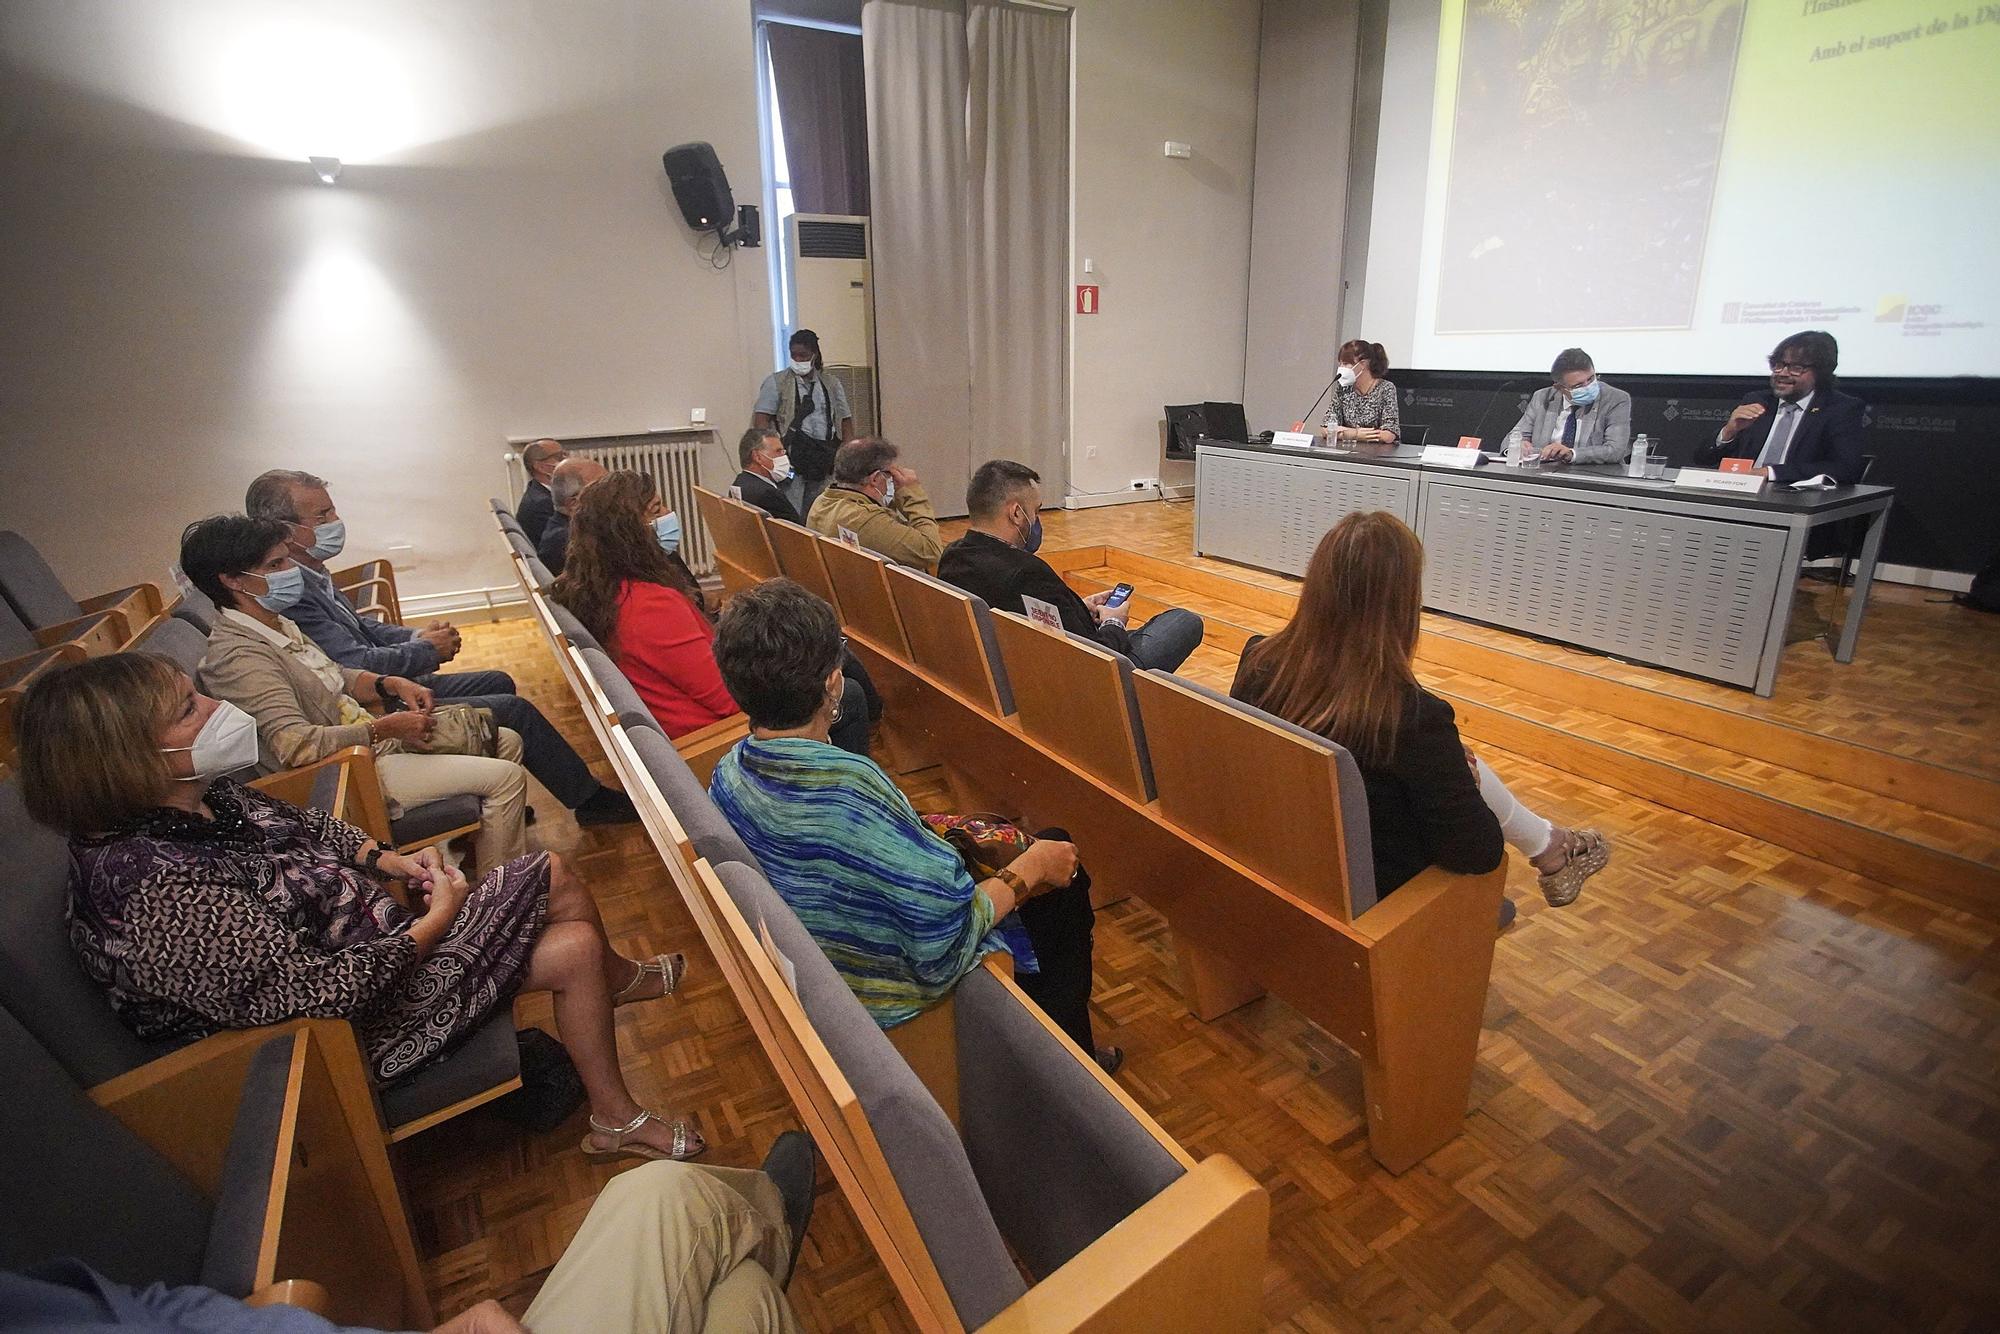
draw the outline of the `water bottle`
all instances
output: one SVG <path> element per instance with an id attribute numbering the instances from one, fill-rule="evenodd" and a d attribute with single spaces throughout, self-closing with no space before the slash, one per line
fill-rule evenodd
<path id="1" fill-rule="evenodd" d="M 1627 465 L 1627 477 L 1642 478 L 1647 475 L 1647 463 L 1651 450 L 1651 444 L 1647 435 L 1641 433 L 1633 443 Z"/>

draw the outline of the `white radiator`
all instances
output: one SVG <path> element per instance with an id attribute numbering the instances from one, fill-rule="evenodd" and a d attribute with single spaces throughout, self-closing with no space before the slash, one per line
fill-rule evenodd
<path id="1" fill-rule="evenodd" d="M 591 457 L 611 471 L 636 471 L 652 479 L 664 504 L 681 517 L 683 532 L 680 554 L 697 576 L 714 572 L 713 547 L 695 501 L 694 489 L 700 482 L 700 461 L 703 448 L 721 449 L 712 431 L 699 429 L 607 437 L 556 438 L 569 454 Z M 505 457 L 510 497 L 517 503 L 527 481 L 519 451 L 528 441 L 511 442 Z"/>

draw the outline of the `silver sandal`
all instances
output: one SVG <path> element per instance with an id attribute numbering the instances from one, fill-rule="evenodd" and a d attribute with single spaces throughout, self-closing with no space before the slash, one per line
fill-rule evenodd
<path id="1" fill-rule="evenodd" d="M 612 1144 L 606 1148 L 593 1144 L 589 1134 L 582 1139 L 581 1148 L 586 1157 L 593 1159 L 609 1159 L 628 1156 L 657 1161 L 684 1161 L 700 1156 L 709 1147 L 700 1134 L 684 1119 L 678 1118 L 671 1123 L 673 1131 L 673 1151 L 669 1154 L 648 1143 L 626 1143 L 647 1121 L 662 1121 L 655 1113 L 642 1108 L 633 1119 L 621 1127 L 606 1126 L 593 1115 L 587 1119 L 590 1131 L 613 1138 Z"/>
<path id="2" fill-rule="evenodd" d="M 614 1005 L 621 1005 L 641 999 L 655 999 L 656 997 L 632 997 L 632 993 L 640 987 L 649 976 L 659 976 L 664 984 L 660 999 L 673 995 L 686 972 L 686 957 L 683 953 L 659 954 L 658 956 L 638 964 L 634 979 L 613 996 Z"/>
<path id="3" fill-rule="evenodd" d="M 1564 907 L 1574 902 L 1579 895 L 1586 880 L 1600 871 L 1608 864 L 1611 852 L 1608 841 L 1601 832 L 1593 829 L 1569 830 L 1565 848 L 1566 860 L 1556 871 L 1539 875 L 1538 883 L 1548 904 L 1553 907 Z"/>

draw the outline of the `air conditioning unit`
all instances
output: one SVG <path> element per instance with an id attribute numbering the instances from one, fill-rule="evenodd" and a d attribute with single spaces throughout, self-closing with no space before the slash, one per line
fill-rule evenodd
<path id="1" fill-rule="evenodd" d="M 843 385 L 858 435 L 878 432 L 872 280 L 868 220 L 865 216 L 793 214 L 787 218 L 785 242 L 796 292 L 797 326 L 816 331 L 827 371 Z"/>

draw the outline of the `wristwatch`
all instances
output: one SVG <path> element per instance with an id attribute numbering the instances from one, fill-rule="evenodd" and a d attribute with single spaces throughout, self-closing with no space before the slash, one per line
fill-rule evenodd
<path id="1" fill-rule="evenodd" d="M 393 697 L 386 688 L 386 682 L 392 678 L 387 675 L 378 675 L 375 685 L 375 690 L 379 699 L 385 702 L 391 702 Z"/>
<path id="2" fill-rule="evenodd" d="M 380 878 L 388 878 L 385 872 L 381 870 L 379 863 L 385 852 L 384 848 L 378 843 L 364 854 L 361 860 L 362 868 L 371 875 Z"/>

